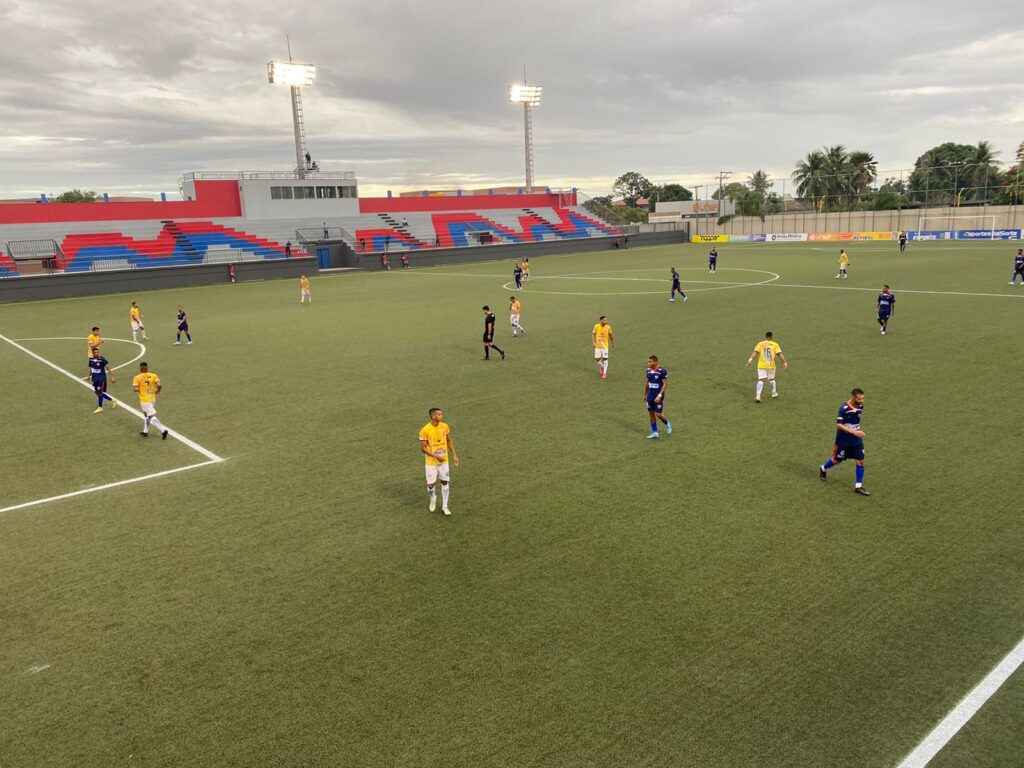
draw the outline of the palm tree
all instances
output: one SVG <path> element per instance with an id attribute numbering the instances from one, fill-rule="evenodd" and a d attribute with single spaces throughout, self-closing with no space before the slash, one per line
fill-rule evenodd
<path id="1" fill-rule="evenodd" d="M 988 187 L 993 186 L 997 181 L 999 172 L 998 167 L 995 163 L 995 156 L 1000 153 L 992 148 L 991 142 L 981 139 L 964 165 L 963 178 L 968 196 L 975 199 L 988 199 Z"/>
<path id="2" fill-rule="evenodd" d="M 842 144 L 823 148 L 826 166 L 826 171 L 828 178 L 826 198 L 826 209 L 841 207 L 851 192 L 850 179 L 849 153 Z"/>
<path id="3" fill-rule="evenodd" d="M 851 169 L 851 188 L 859 203 L 861 195 L 868 191 L 877 178 L 877 162 L 871 153 L 864 151 L 854 151 L 849 154 L 848 162 Z"/>
<path id="4" fill-rule="evenodd" d="M 796 192 L 799 197 L 814 199 L 816 203 L 827 195 L 826 162 L 825 156 L 819 149 L 808 153 L 805 159 L 797 161 L 797 165 L 791 177 L 796 185 Z"/>

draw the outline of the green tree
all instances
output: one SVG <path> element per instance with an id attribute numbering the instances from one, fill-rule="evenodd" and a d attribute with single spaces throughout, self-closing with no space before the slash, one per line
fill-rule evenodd
<path id="1" fill-rule="evenodd" d="M 656 187 L 653 192 L 658 202 L 686 201 L 693 199 L 693 193 L 682 185 L 677 183 L 670 183 Z"/>
<path id="2" fill-rule="evenodd" d="M 828 192 L 827 169 L 825 154 L 819 150 L 815 150 L 808 153 L 804 160 L 798 160 L 796 168 L 792 174 L 792 178 L 796 186 L 796 192 L 799 197 L 813 200 L 816 205 L 823 205 L 822 201 Z"/>
<path id="3" fill-rule="evenodd" d="M 762 198 L 766 198 L 772 185 L 772 181 L 768 175 L 762 170 L 756 170 L 748 179 L 747 184 L 748 188 L 754 193 Z"/>
<path id="4" fill-rule="evenodd" d="M 987 201 L 990 196 L 989 189 L 999 185 L 1000 175 L 999 169 L 995 162 L 995 156 L 999 154 L 987 140 L 981 140 L 969 157 L 963 171 L 966 178 L 965 184 L 967 193 L 965 196 L 969 199 Z"/>
<path id="5" fill-rule="evenodd" d="M 54 198 L 54 202 L 69 203 L 96 202 L 97 197 L 97 193 L 93 191 L 84 192 L 76 187 L 75 189 L 63 192 L 62 194 Z"/>
<path id="6" fill-rule="evenodd" d="M 649 198 L 654 190 L 654 185 L 648 179 L 638 172 L 630 171 L 617 178 L 613 185 L 613 192 L 624 200 L 629 207 L 635 207 L 639 198 Z"/>
<path id="7" fill-rule="evenodd" d="M 870 191 L 873 183 L 877 180 L 877 162 L 871 153 L 864 151 L 852 151 L 848 157 L 848 164 L 850 172 L 850 192 L 859 203 L 860 198 Z"/>
<path id="8" fill-rule="evenodd" d="M 972 145 L 947 142 L 929 149 L 916 160 L 914 169 L 908 181 L 909 198 L 914 201 L 941 204 L 954 204 L 965 196 L 969 196 L 968 187 L 969 170 L 967 166 L 978 156 L 978 148 Z"/>

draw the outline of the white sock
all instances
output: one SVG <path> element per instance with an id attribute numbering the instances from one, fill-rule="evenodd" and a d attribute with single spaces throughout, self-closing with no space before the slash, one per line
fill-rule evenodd
<path id="1" fill-rule="evenodd" d="M 770 384 L 771 391 L 773 395 L 777 393 L 776 385 L 776 381 L 771 379 Z"/>
<path id="2" fill-rule="evenodd" d="M 442 507 L 447 507 L 450 491 L 450 487 L 446 484 L 442 486 Z"/>
<path id="3" fill-rule="evenodd" d="M 428 494 L 431 499 L 435 499 L 436 495 L 436 493 L 435 488 L 430 487 L 432 488 L 428 488 Z"/>
<path id="4" fill-rule="evenodd" d="M 763 385 L 764 387 L 763 381 L 758 381 L 756 385 L 756 397 L 759 398 L 761 397 L 763 390 Z"/>
<path id="5" fill-rule="evenodd" d="M 602 364 L 602 371 L 607 374 L 608 366 L 608 361 L 603 359 Z"/>
<path id="6" fill-rule="evenodd" d="M 150 422 L 150 417 L 146 416 L 144 419 L 143 432 L 144 433 L 148 434 Z"/>
<path id="7" fill-rule="evenodd" d="M 156 416 L 151 416 L 148 421 L 161 432 L 165 431 L 165 427 L 161 422 Z"/>
<path id="8" fill-rule="evenodd" d="M 136 331 L 133 330 L 132 332 L 133 342 L 137 341 L 136 340 Z"/>

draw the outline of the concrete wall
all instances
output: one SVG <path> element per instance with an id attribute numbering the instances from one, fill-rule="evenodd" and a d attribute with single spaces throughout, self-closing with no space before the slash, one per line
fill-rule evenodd
<path id="1" fill-rule="evenodd" d="M 548 255 L 606 251 L 613 248 L 614 237 L 577 239 L 483 246 L 465 248 L 412 250 L 408 251 L 411 266 L 428 266 L 512 259 L 531 258 Z M 337 252 L 332 248 L 332 266 L 354 267 L 370 271 L 382 269 L 380 254 L 357 254 L 345 245 Z M 689 241 L 686 232 L 672 232 L 644 233 L 629 236 L 629 247 L 635 247 L 684 243 Z M 401 251 L 395 250 L 388 253 L 392 270 L 401 268 Z M 334 263 L 337 256 L 342 260 L 340 264 Z"/>
<path id="2" fill-rule="evenodd" d="M 821 213 L 809 212 L 766 216 L 763 221 L 758 217 L 736 217 L 721 226 L 717 226 L 714 219 L 705 219 L 691 225 L 694 234 L 737 234 L 827 232 L 865 232 L 918 230 L 922 217 L 957 217 L 926 222 L 925 227 L 930 230 L 987 229 L 992 227 L 992 221 L 973 217 L 995 215 L 995 229 L 1011 229 L 1024 228 L 1024 206 L 971 206 L 967 207 L 938 207 L 923 209 L 904 209 L 900 211 L 864 211 Z"/>
<path id="3" fill-rule="evenodd" d="M 224 264 L 157 268 L 116 272 L 94 272 L 17 277 L 0 280 L 0 302 L 21 301 L 194 286 L 228 282 L 228 267 Z M 269 261 L 244 262 L 236 264 L 236 282 L 297 277 L 302 274 L 316 274 L 317 260 L 295 258 Z"/>

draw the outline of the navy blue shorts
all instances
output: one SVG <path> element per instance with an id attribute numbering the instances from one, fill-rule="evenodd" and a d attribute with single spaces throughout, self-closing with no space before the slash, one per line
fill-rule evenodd
<path id="1" fill-rule="evenodd" d="M 94 389 L 94 391 L 98 393 L 102 392 L 106 392 L 107 385 L 107 381 L 106 377 L 100 378 L 102 379 L 93 378 L 92 382 Z"/>
<path id="2" fill-rule="evenodd" d="M 891 312 L 879 312 L 878 315 L 878 319 L 881 320 L 889 320 L 891 315 Z"/>
<path id="3" fill-rule="evenodd" d="M 183 332 L 187 332 L 189 331 L 189 327 L 187 323 L 182 323 L 184 324 L 179 324 L 177 330 Z"/>
<path id="4" fill-rule="evenodd" d="M 663 411 L 664 403 L 664 396 L 661 400 L 656 402 L 653 398 L 648 398 L 647 403 L 647 410 L 650 412 L 660 413 Z"/>
<path id="5" fill-rule="evenodd" d="M 832 458 L 833 462 L 838 463 L 847 459 L 863 461 L 865 457 L 865 453 L 863 444 L 850 446 L 841 446 L 837 443 L 835 446 Z"/>

